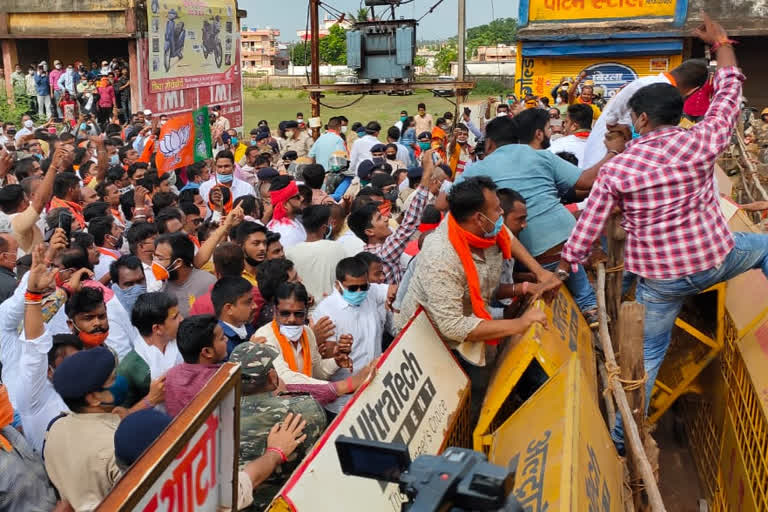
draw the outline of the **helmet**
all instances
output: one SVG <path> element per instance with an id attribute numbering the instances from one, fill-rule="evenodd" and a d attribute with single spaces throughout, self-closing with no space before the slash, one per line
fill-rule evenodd
<path id="1" fill-rule="evenodd" d="M 348 167 L 349 163 L 346 152 L 342 151 L 336 151 L 331 154 L 328 161 L 329 172 L 338 172 L 342 171 Z"/>
<path id="2" fill-rule="evenodd" d="M 175 9 L 174 10 L 173 8 L 168 11 L 168 17 L 172 19 L 174 19 L 178 17 L 178 15 Z"/>

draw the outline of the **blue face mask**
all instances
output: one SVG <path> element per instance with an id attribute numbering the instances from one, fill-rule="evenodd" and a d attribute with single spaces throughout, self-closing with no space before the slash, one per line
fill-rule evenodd
<path id="1" fill-rule="evenodd" d="M 86 123 L 81 123 L 80 125 L 80 129 L 81 131 L 85 131 L 87 127 Z"/>
<path id="2" fill-rule="evenodd" d="M 113 402 L 109 403 L 102 403 L 102 405 L 109 405 L 118 406 L 124 403 L 128 391 L 129 383 L 125 376 L 121 375 L 117 375 L 114 382 L 109 388 L 102 388 L 102 391 L 109 391 L 113 397 Z"/>
<path id="3" fill-rule="evenodd" d="M 362 137 L 366 135 L 366 132 L 365 131 L 361 131 L 357 132 L 357 134 L 359 137 Z"/>
<path id="4" fill-rule="evenodd" d="M 421 149 L 421 150 L 425 151 L 430 149 L 431 142 L 419 142 L 418 144 Z"/>
<path id="5" fill-rule="evenodd" d="M 233 146 L 237 146 L 238 144 L 238 138 L 236 137 L 231 137 L 230 141 Z"/>
<path id="6" fill-rule="evenodd" d="M 111 154 L 110 160 L 109 162 L 110 166 L 115 166 L 119 165 L 119 158 L 117 153 L 116 153 L 112 155 Z"/>
<path id="7" fill-rule="evenodd" d="M 327 231 L 324 237 L 326 239 L 331 239 L 332 233 L 332 227 L 329 223 Z"/>
<path id="8" fill-rule="evenodd" d="M 113 284 L 112 289 L 119 301 L 130 315 L 133 307 L 139 295 L 148 292 L 145 284 L 138 284 L 122 290 L 117 284 Z"/>
<path id="9" fill-rule="evenodd" d="M 638 138 L 642 137 L 642 135 L 636 131 L 634 124 L 635 123 L 632 123 L 631 128 L 631 132 L 632 138 L 633 140 Z"/>
<path id="10" fill-rule="evenodd" d="M 233 175 L 231 174 L 224 174 L 216 173 L 217 181 L 220 183 L 231 183 L 233 179 Z"/>
<path id="11" fill-rule="evenodd" d="M 501 230 L 503 225 L 503 216 L 499 216 L 499 217 L 495 223 L 493 229 L 489 232 L 484 232 L 484 238 L 491 238 L 496 237 Z M 483 215 L 490 223 L 491 221 L 487 216 Z"/>
<path id="12" fill-rule="evenodd" d="M 360 306 L 367 296 L 368 290 L 363 290 L 352 292 L 342 286 L 342 298 L 348 303 L 353 306 Z"/>

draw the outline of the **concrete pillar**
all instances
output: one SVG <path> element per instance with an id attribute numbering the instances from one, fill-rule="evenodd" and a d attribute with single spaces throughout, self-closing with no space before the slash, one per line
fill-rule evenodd
<path id="1" fill-rule="evenodd" d="M 13 96 L 11 76 L 18 61 L 18 55 L 16 43 L 15 39 L 3 39 L 0 46 L 2 50 L 2 67 L 4 71 L 4 75 L 5 87 L 9 104 Z"/>

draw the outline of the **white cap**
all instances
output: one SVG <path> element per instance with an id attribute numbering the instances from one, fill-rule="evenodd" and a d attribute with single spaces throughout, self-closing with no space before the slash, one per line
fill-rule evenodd
<path id="1" fill-rule="evenodd" d="M 148 109 L 145 109 L 143 112 L 144 115 L 146 116 L 150 116 L 152 115 L 152 111 Z"/>

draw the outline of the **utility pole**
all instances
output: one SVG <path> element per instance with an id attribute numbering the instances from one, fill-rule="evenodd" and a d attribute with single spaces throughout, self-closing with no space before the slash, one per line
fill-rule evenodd
<path id="1" fill-rule="evenodd" d="M 309 0 L 310 10 L 311 42 L 311 68 L 310 85 L 320 86 L 320 76 L 319 37 L 319 0 Z M 319 118 L 320 114 L 320 102 L 321 92 L 311 92 L 310 97 L 312 118 Z M 312 128 L 312 135 L 315 140 L 319 137 L 320 133 L 319 125 Z"/>
<path id="2" fill-rule="evenodd" d="M 458 20 L 457 41 L 458 45 L 457 52 L 457 63 L 458 67 L 456 80 L 460 82 L 465 82 L 465 46 L 466 24 L 465 18 L 466 8 L 466 0 L 458 0 Z M 465 97 L 463 93 L 459 94 L 457 89 L 455 110 L 454 117 L 454 123 L 459 123 L 460 119 L 459 115 L 460 109 L 460 105 L 465 101 Z"/>

